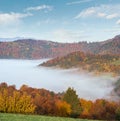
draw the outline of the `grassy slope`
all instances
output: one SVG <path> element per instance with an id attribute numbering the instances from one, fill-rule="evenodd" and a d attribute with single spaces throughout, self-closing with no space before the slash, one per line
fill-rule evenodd
<path id="1" fill-rule="evenodd" d="M 10 114 L 0 113 L 0 121 L 89 121 L 86 119 L 76 119 L 68 118 L 56 117 L 42 116 L 28 115 L 14 114 Z M 91 121 L 93 120 L 88 120 Z"/>
<path id="2" fill-rule="evenodd" d="M 120 59 L 115 61 L 111 64 L 117 65 L 120 65 Z"/>

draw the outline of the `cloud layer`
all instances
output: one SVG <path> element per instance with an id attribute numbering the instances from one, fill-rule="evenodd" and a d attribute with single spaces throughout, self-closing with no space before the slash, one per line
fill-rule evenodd
<path id="1" fill-rule="evenodd" d="M 81 11 L 76 17 L 75 15 L 75 19 L 83 18 L 90 17 L 97 17 L 107 19 L 112 19 L 120 17 L 120 4 L 116 5 L 102 5 L 95 7 L 90 7 Z"/>
<path id="2" fill-rule="evenodd" d="M 0 13 L 0 25 L 7 25 L 12 23 L 17 22 L 23 18 L 30 16 L 32 16 L 32 14 L 28 13 L 23 14 L 21 13 L 16 13 L 13 12 L 9 13 Z"/>
<path id="3" fill-rule="evenodd" d="M 5 13 L 0 13 L 0 25 L 6 25 L 16 23 L 23 19 L 24 18 L 35 15 L 31 12 L 34 11 L 39 11 L 43 10 L 47 11 L 51 11 L 53 7 L 48 5 L 42 5 L 40 6 L 30 7 L 26 8 L 24 13 L 17 13 L 13 12 Z"/>
<path id="4" fill-rule="evenodd" d="M 84 3 L 94 1 L 92 0 L 79 0 L 81 1 L 77 1 L 66 3 L 66 5 L 72 5 Z"/>
<path id="5" fill-rule="evenodd" d="M 50 11 L 54 8 L 52 6 L 46 5 L 39 5 L 41 6 L 30 7 L 26 8 L 26 11 L 37 11 L 46 10 Z"/>

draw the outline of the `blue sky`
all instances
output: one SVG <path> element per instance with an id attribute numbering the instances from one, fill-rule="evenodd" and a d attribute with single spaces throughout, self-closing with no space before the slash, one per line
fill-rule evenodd
<path id="1" fill-rule="evenodd" d="M 19 37 L 32 38 L 46 40 L 50 40 L 60 42 L 73 42 L 86 41 L 90 42 L 97 41 L 102 41 L 113 37 L 116 35 L 120 34 L 120 0 L 0 0 L 0 38 L 8 38 Z"/>

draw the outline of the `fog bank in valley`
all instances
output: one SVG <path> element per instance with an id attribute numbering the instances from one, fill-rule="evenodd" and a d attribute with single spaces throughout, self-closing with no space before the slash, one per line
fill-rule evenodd
<path id="1" fill-rule="evenodd" d="M 113 86 L 117 79 L 117 77 L 112 77 L 110 74 L 106 75 L 95 76 L 94 74 L 88 73 L 82 71 L 81 73 L 77 71 L 77 69 L 66 70 L 56 69 L 44 67 L 39 66 L 41 67 L 36 66 L 46 60 L 13 60 L 1 59 L 0 62 L 0 83 L 3 82 L 5 82 L 11 85 L 14 84 L 15 84 L 17 88 L 19 88 L 24 84 L 28 85 L 29 86 L 39 88 L 44 88 L 53 91 L 57 92 L 61 92 L 65 91 L 68 87 L 73 87 L 77 92 L 80 98 L 91 99 L 91 100 L 99 98 L 113 98 L 111 94 L 112 89 L 113 91 L 114 86 Z"/>

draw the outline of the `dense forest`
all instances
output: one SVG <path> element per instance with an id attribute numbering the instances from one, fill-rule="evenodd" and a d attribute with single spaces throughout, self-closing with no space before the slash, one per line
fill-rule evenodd
<path id="1" fill-rule="evenodd" d="M 78 118 L 97 119 L 112 120 L 116 120 L 114 119 L 120 120 L 120 102 L 106 101 L 108 100 L 102 99 L 98 99 L 94 101 L 87 100 L 79 98 L 74 89 L 69 87 L 65 92 L 61 93 L 57 93 L 57 94 L 48 90 L 42 89 L 33 88 L 26 85 L 21 86 L 21 88 L 20 89 L 16 89 L 15 85 L 8 85 L 5 83 L 1 83 L 0 86 L 0 112 L 5 113 L 13 113 L 32 114 L 45 115 L 56 116 L 69 117 Z"/>
<path id="2" fill-rule="evenodd" d="M 78 51 L 81 51 L 85 53 L 100 54 L 111 54 L 120 55 L 120 35 L 119 35 L 115 37 L 106 41 L 98 42 L 93 42 L 89 43 L 85 42 L 71 43 L 61 43 L 49 41 L 42 40 L 24 39 L 14 41 L 10 42 L 0 42 L 0 58 L 6 58 L 23 59 L 34 59 L 47 58 L 51 58 L 64 56 L 70 53 Z"/>
<path id="3" fill-rule="evenodd" d="M 92 72 L 90 71 L 98 73 L 101 72 L 110 72 L 116 74 L 120 74 L 120 56 L 107 54 L 106 55 L 102 55 L 98 54 L 99 55 L 93 54 L 86 54 L 82 52 L 74 52 L 72 53 L 67 55 L 63 57 L 58 57 L 56 58 L 43 63 L 43 64 L 40 65 L 50 67 L 54 66 L 64 68 L 81 68 L 90 72 Z"/>

